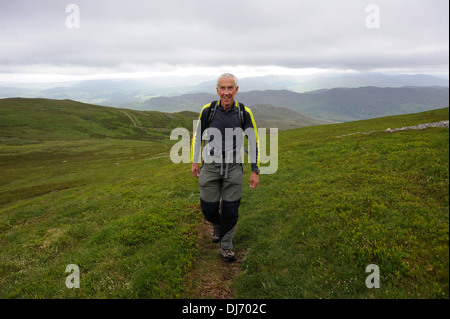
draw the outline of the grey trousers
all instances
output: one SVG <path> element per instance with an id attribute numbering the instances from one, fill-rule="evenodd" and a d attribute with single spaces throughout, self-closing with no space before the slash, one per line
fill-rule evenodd
<path id="1" fill-rule="evenodd" d="M 200 192 L 202 211 L 206 219 L 217 229 L 219 229 L 220 239 L 220 245 L 222 249 L 233 249 L 233 238 L 236 228 L 236 224 L 238 220 L 238 209 L 239 209 L 243 185 L 243 171 L 242 164 L 238 163 L 232 163 L 228 164 L 228 169 L 224 170 L 225 163 L 205 163 L 200 170 L 199 180 Z"/>

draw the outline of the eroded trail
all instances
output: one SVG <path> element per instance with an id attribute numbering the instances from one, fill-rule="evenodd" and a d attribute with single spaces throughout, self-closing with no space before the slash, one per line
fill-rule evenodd
<path id="1" fill-rule="evenodd" d="M 197 259 L 193 264 L 191 272 L 186 278 L 186 287 L 185 298 L 194 299 L 227 299 L 235 297 L 231 288 L 234 277 L 241 271 L 241 265 L 248 250 L 243 250 L 236 247 L 234 250 L 236 257 L 235 261 L 231 262 L 226 262 L 221 258 L 219 244 L 211 242 L 211 227 L 207 221 L 203 219 L 199 226 L 198 237 L 200 248 L 200 253 Z"/>

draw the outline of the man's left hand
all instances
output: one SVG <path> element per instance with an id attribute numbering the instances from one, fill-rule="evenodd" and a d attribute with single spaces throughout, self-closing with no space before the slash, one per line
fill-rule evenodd
<path id="1" fill-rule="evenodd" d="M 253 190 L 254 189 L 258 186 L 259 182 L 259 177 L 257 173 L 256 172 L 252 172 L 250 178 L 250 186 Z"/>

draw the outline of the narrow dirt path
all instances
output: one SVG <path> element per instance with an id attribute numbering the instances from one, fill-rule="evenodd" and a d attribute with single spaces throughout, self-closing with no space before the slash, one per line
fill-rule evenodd
<path id="1" fill-rule="evenodd" d="M 142 130 L 144 133 L 150 136 L 152 135 L 143 127 L 139 124 L 137 119 L 136 119 L 130 114 L 122 110 L 120 111 L 127 116 L 129 118 L 133 125 L 135 127 Z"/>
<path id="2" fill-rule="evenodd" d="M 198 230 L 198 236 L 200 251 L 198 258 L 193 264 L 192 270 L 186 278 L 186 290 L 184 298 L 193 299 L 229 299 L 235 297 L 231 287 L 235 276 L 240 272 L 242 263 L 248 250 L 242 250 L 235 247 L 236 260 L 232 262 L 224 262 L 220 254 L 220 248 L 219 244 L 213 243 L 211 239 L 211 225 L 203 218 Z"/>
<path id="3" fill-rule="evenodd" d="M 133 125 L 133 126 L 138 128 L 144 130 L 142 127 L 137 124 L 134 118 L 135 117 L 133 117 L 128 113 L 124 111 L 120 111 L 124 114 L 129 118 Z"/>

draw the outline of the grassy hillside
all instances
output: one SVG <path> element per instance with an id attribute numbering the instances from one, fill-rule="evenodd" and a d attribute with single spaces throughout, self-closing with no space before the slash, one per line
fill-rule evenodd
<path id="1" fill-rule="evenodd" d="M 198 227 L 202 218 L 199 208 L 198 182 L 191 176 L 189 164 L 173 164 L 168 156 L 172 144 L 169 140 L 170 127 L 186 120 L 188 129 L 192 124 L 189 114 L 165 115 L 168 125 L 151 124 L 152 113 L 112 109 L 105 114 L 91 106 L 69 112 L 69 107 L 58 102 L 42 101 L 41 107 L 16 110 L 0 105 L 0 169 L 2 173 L 0 183 L 0 298 L 171 298 L 186 297 L 186 281 L 197 266 L 195 262 L 203 253 L 198 241 Z M 245 187 L 235 241 L 237 254 L 246 253 L 241 272 L 233 284 L 234 296 L 246 298 L 448 298 L 448 218 L 448 129 L 433 128 L 421 131 L 383 132 L 388 127 L 392 128 L 448 119 L 448 108 L 423 113 L 364 121 L 310 127 L 280 132 L 279 170 L 275 175 L 263 175 L 257 190 Z M 380 265 L 381 289 L 365 288 L 365 266 L 372 263 Z M 76 263 L 80 268 L 80 289 L 67 289 L 65 267 Z M 376 130 L 370 134 L 342 135 Z M 37 124 L 46 120 L 47 131 Z M 250 170 L 245 167 L 246 181 Z M 48 114 L 39 118 L 39 112 Z"/>
<path id="2" fill-rule="evenodd" d="M 21 98 L 10 98 L 8 99 L 0 99 L 0 116 L 1 120 L 0 133 L 1 142 L 11 144 L 33 143 L 43 141 L 50 141 L 112 138 L 117 139 L 148 140 L 163 140 L 174 127 L 192 127 L 192 119 L 196 119 L 198 115 L 192 112 L 168 113 L 154 112 L 145 112 L 92 105 L 69 100 L 29 99 Z"/>
<path id="3" fill-rule="evenodd" d="M 244 190 L 242 212 L 236 239 L 239 249 L 249 249 L 243 264 L 243 272 L 236 278 L 234 287 L 237 298 L 449 298 L 449 170 L 449 136 L 448 127 L 387 133 L 384 129 L 445 120 L 449 117 L 448 108 L 423 113 L 291 130 L 280 133 L 279 169 L 276 174 L 262 177 L 258 191 Z M 365 266 L 376 263 L 380 269 L 380 289 L 368 289 L 365 284 L 366 277 Z M 347 134 L 374 131 L 369 134 Z"/>

